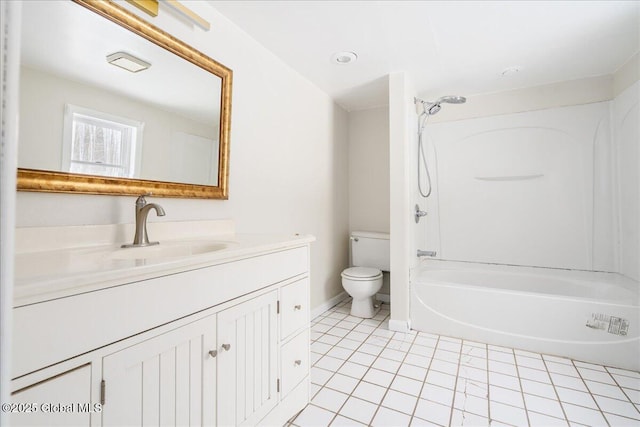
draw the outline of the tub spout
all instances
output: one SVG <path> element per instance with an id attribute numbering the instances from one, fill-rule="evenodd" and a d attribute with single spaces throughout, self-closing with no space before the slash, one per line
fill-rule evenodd
<path id="1" fill-rule="evenodd" d="M 436 251 L 431 251 L 417 250 L 417 257 L 425 257 L 423 256 L 431 257 L 435 257 L 437 253 Z"/>

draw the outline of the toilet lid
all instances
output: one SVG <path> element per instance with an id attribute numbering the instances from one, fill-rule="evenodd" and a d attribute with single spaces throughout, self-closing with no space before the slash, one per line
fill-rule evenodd
<path id="1" fill-rule="evenodd" d="M 342 272 L 342 276 L 346 276 L 351 278 L 360 279 L 365 279 L 376 278 L 382 274 L 380 270 L 375 268 L 363 267 L 352 267 L 347 269 Z"/>

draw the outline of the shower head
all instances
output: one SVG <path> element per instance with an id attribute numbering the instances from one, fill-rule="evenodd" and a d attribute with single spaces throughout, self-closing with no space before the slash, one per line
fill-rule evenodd
<path id="1" fill-rule="evenodd" d="M 461 96 L 444 96 L 435 101 L 435 104 L 439 104 L 445 102 L 443 103 L 461 104 L 466 102 L 466 98 Z"/>
<path id="2" fill-rule="evenodd" d="M 461 104 L 466 102 L 466 98 L 461 96 L 444 96 L 432 102 L 425 101 L 414 97 L 414 101 L 416 108 L 416 113 L 420 115 L 423 114 L 433 115 L 439 112 L 441 108 L 441 103 Z"/>
<path id="3" fill-rule="evenodd" d="M 466 98 L 461 96 L 444 96 L 433 102 L 428 102 L 422 101 L 424 104 L 424 112 L 430 115 L 434 115 L 440 111 L 442 103 L 461 104 L 466 102 Z"/>
<path id="4" fill-rule="evenodd" d="M 434 103 L 430 103 L 430 104 L 427 108 L 425 105 L 425 111 L 430 115 L 434 115 L 439 112 L 441 108 L 441 104 L 438 102 Z"/>

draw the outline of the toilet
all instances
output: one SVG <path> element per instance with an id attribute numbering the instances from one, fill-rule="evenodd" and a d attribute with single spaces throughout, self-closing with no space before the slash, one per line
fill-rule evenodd
<path id="1" fill-rule="evenodd" d="M 359 231 L 351 233 L 351 243 L 350 247 L 352 267 L 346 269 L 341 273 L 343 289 L 353 298 L 350 314 L 355 317 L 368 318 L 375 316 L 376 312 L 374 305 L 374 295 L 382 288 L 383 278 L 382 271 L 390 271 L 390 255 L 389 234 L 385 233 Z"/>

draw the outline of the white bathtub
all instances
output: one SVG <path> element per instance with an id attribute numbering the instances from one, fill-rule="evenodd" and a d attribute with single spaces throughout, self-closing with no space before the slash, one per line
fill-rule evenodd
<path id="1" fill-rule="evenodd" d="M 618 274 L 431 260 L 423 260 L 417 269 L 411 270 L 411 329 L 571 358 L 579 360 L 640 371 L 640 302 L 639 283 Z"/>

